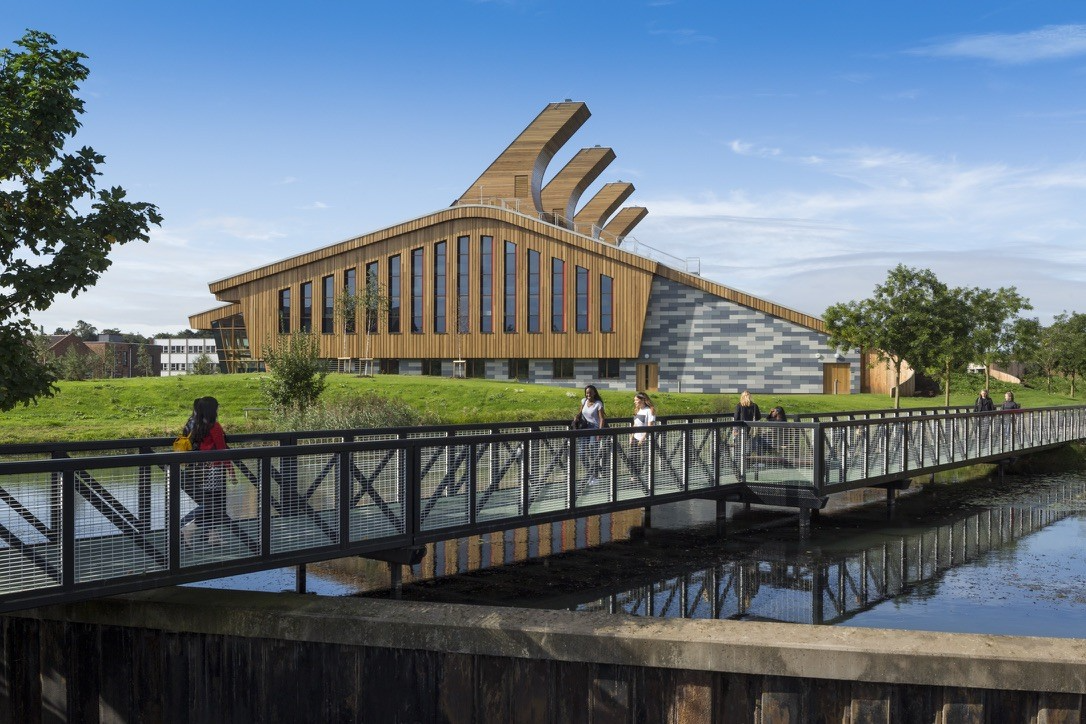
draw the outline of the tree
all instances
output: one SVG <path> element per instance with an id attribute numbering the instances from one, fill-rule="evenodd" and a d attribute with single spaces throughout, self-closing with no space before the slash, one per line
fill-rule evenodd
<path id="1" fill-rule="evenodd" d="M 91 287 L 111 264 L 108 255 L 114 246 L 137 240 L 147 241 L 149 226 L 163 221 L 156 206 L 148 203 L 126 201 L 126 191 L 118 186 L 98 191 L 95 182 L 105 158 L 86 145 L 72 154 L 63 150 L 80 126 L 84 103 L 75 95 L 80 83 L 89 75 L 81 53 L 57 48 L 55 39 L 45 32 L 29 31 L 14 43 L 20 50 L 0 49 L 0 412 L 55 393 L 55 375 L 35 357 L 30 313 L 47 309 L 58 294 L 69 293 L 75 296 Z"/>
<path id="2" fill-rule="evenodd" d="M 938 305 L 947 293 L 947 287 L 929 270 L 920 270 L 898 265 L 888 273 L 886 281 L 875 288 L 873 296 L 869 299 L 832 305 L 823 316 L 830 343 L 836 347 L 868 349 L 874 352 L 880 361 L 889 361 L 894 371 L 895 407 L 900 407 L 901 370 L 906 361 L 915 369 L 931 368 L 939 325 L 944 321 Z"/>
<path id="3" fill-rule="evenodd" d="M 972 325 L 971 337 L 977 360 L 984 364 L 985 372 L 985 388 L 990 387 L 990 378 L 991 366 L 996 363 L 1007 363 L 1015 358 L 1015 348 L 1019 331 L 1016 327 L 1020 312 L 1032 309 L 1029 300 L 1021 296 L 1014 287 L 1002 287 L 997 290 L 981 289 L 975 290 L 971 303 L 969 312 Z"/>
<path id="4" fill-rule="evenodd" d="M 364 324 L 364 343 L 363 354 L 367 367 L 362 370 L 362 374 L 370 375 L 372 336 L 379 332 L 381 319 L 386 317 L 390 301 L 382 286 L 374 280 L 368 279 L 360 291 L 353 293 L 347 290 L 342 291 L 336 299 L 336 311 L 344 321 L 344 328 L 346 333 L 353 332 L 356 328 L 360 311 Z M 347 356 L 348 339 L 345 333 L 343 342 L 344 357 Z"/>
<path id="5" fill-rule="evenodd" d="M 154 372 L 153 366 L 153 362 L 150 351 L 150 345 L 146 344 L 140 344 L 136 349 L 134 370 L 137 376 L 153 376 Z"/>
<path id="6" fill-rule="evenodd" d="M 941 380 L 944 393 L 944 404 L 949 408 L 950 400 L 952 371 L 964 369 L 975 353 L 973 333 L 974 323 L 971 313 L 981 290 L 961 288 L 943 288 L 938 291 L 939 296 L 934 299 L 934 312 L 940 318 L 929 336 L 930 358 L 926 371 L 933 377 L 938 376 Z"/>
<path id="7" fill-rule="evenodd" d="M 207 353 L 203 353 L 196 357 L 192 364 L 191 374 L 196 375 L 209 375 L 214 374 L 217 370 L 215 364 Z"/>
<path id="8" fill-rule="evenodd" d="M 93 376 L 95 363 L 97 356 L 90 354 L 81 354 L 73 348 L 69 348 L 66 353 L 54 361 L 55 374 L 62 380 L 84 380 Z"/>
<path id="9" fill-rule="evenodd" d="M 1055 346 L 1058 352 L 1056 367 L 1070 382 L 1070 397 L 1075 398 L 1075 385 L 1078 378 L 1086 374 L 1086 315 L 1075 312 L 1069 314 L 1065 312 L 1056 316 L 1054 324 L 1056 331 L 1054 338 Z"/>
<path id="10" fill-rule="evenodd" d="M 318 399 L 325 387 L 327 372 L 320 358 L 320 346 L 318 336 L 310 333 L 297 332 L 289 335 L 280 335 L 274 348 L 264 349 L 262 354 L 269 372 L 265 394 L 274 406 L 302 412 Z"/>
<path id="11" fill-rule="evenodd" d="M 97 328 L 84 320 L 78 320 L 75 326 L 72 328 L 71 333 L 84 341 L 92 341 L 96 339 L 98 334 Z"/>

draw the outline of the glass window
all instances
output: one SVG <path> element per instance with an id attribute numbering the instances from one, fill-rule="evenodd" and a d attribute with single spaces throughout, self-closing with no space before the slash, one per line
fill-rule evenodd
<path id="1" fill-rule="evenodd" d="M 447 290 L 446 285 L 447 245 L 445 241 L 441 241 L 434 244 L 434 303 L 433 324 L 435 333 L 443 333 L 447 332 L 446 323 Z"/>
<path id="2" fill-rule="evenodd" d="M 388 333 L 400 333 L 401 301 L 401 255 L 395 255 L 389 258 L 388 269 Z"/>
<path id="3" fill-rule="evenodd" d="M 345 271 L 344 282 L 344 295 L 351 301 L 356 294 L 356 271 L 353 267 Z M 352 334 L 355 332 L 355 324 L 357 309 L 353 304 L 349 304 L 347 309 L 344 309 L 345 322 L 344 329 L 345 333 Z"/>
<path id="4" fill-rule="evenodd" d="M 553 379 L 570 379 L 574 378 L 574 360 L 566 358 L 556 358 L 552 360 L 553 370 Z"/>
<path id="5" fill-rule="evenodd" d="M 493 238 L 489 236 L 482 236 L 480 242 L 480 333 L 493 333 Z"/>
<path id="6" fill-rule="evenodd" d="M 324 334 L 334 334 L 335 287 L 333 274 L 322 278 L 322 303 L 321 332 Z"/>
<path id="7" fill-rule="evenodd" d="M 379 361 L 378 370 L 379 374 L 399 374 L 399 367 L 400 361 L 397 359 L 382 359 Z"/>
<path id="8" fill-rule="evenodd" d="M 470 308 L 470 265 L 469 237 L 458 237 L 457 245 L 457 331 L 461 333 L 470 332 L 469 324 Z"/>
<path id="9" fill-rule="evenodd" d="M 511 359 L 507 361 L 508 378 L 513 379 L 527 381 L 529 374 L 529 365 L 527 359 Z"/>
<path id="10" fill-rule="evenodd" d="M 302 302 L 300 318 L 300 331 L 306 333 L 310 333 L 312 329 L 313 295 L 313 287 L 312 282 L 306 282 L 301 284 L 301 296 Z"/>
<path id="11" fill-rule="evenodd" d="M 587 269 L 577 266 L 576 269 L 576 296 L 575 300 L 576 312 L 575 324 L 577 333 L 585 333 L 589 331 L 589 273 Z"/>
<path id="12" fill-rule="evenodd" d="M 600 359 L 598 366 L 598 379 L 619 379 L 620 375 L 620 365 L 618 359 Z"/>
<path id="13" fill-rule="evenodd" d="M 428 376 L 442 376 L 442 360 L 438 359 L 422 359 L 422 374 Z"/>
<path id="14" fill-rule="evenodd" d="M 288 334 L 290 331 L 290 306 L 291 302 L 290 297 L 291 289 L 279 290 L 278 317 L 279 324 L 278 327 L 280 334 Z"/>
<path id="15" fill-rule="evenodd" d="M 423 333 L 423 301 L 424 261 L 423 248 L 418 248 L 411 251 L 411 333 Z"/>
<path id="16" fill-rule="evenodd" d="M 504 330 L 507 334 L 516 332 L 516 244 L 505 240 L 504 267 Z"/>
<path id="17" fill-rule="evenodd" d="M 541 281 L 541 257 L 538 251 L 528 250 L 528 283 L 527 306 L 528 333 L 539 333 L 541 329 L 540 287 Z"/>
<path id="18" fill-rule="evenodd" d="M 485 379 L 486 375 L 485 359 L 468 359 L 466 362 L 465 376 L 468 378 L 472 378 Z"/>
<path id="19" fill-rule="evenodd" d="M 365 329 L 368 334 L 375 334 L 378 330 L 378 308 L 377 299 L 380 293 L 379 270 L 379 263 L 375 261 L 365 264 L 365 288 L 364 293 Z"/>
<path id="20" fill-rule="evenodd" d="M 614 332 L 613 297 L 613 278 L 606 275 L 600 275 L 600 318 L 599 323 L 600 332 L 609 333 Z"/>
<path id="21" fill-rule="evenodd" d="M 552 332 L 561 333 L 565 332 L 565 262 L 557 258 L 552 258 L 552 278 L 551 283 L 552 305 Z"/>

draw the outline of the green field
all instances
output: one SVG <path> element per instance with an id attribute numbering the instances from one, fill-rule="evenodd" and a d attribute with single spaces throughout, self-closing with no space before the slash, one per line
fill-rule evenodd
<path id="1" fill-rule="evenodd" d="M 213 395 L 220 401 L 220 420 L 228 433 L 281 429 L 272 417 L 262 393 L 263 374 L 238 374 L 61 382 L 57 396 L 0 415 L 0 440 L 7 443 L 164 436 L 175 435 L 188 417 L 194 397 Z M 367 392 L 405 401 L 438 423 L 485 422 L 573 418 L 581 393 L 579 387 L 562 388 L 513 382 L 388 375 L 364 377 L 330 374 L 324 399 L 349 398 Z M 892 401 L 885 395 L 858 394 L 846 396 L 802 395 L 754 395 L 763 411 L 778 403 L 791 414 L 891 407 Z M 659 415 L 732 410 L 739 395 L 662 393 L 653 395 Z M 993 396 L 998 403 L 1004 389 L 1013 389 L 1024 408 L 1078 403 L 1065 394 L 1048 394 L 1040 390 L 993 384 Z M 632 391 L 602 391 L 609 413 L 617 417 L 632 415 Z M 961 392 L 952 396 L 952 405 L 972 404 L 982 377 L 963 375 L 957 384 Z M 940 406 L 943 397 L 919 398 L 903 399 L 904 406 Z"/>

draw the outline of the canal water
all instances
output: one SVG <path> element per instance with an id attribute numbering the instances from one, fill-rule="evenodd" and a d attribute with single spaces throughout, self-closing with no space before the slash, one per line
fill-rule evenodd
<path id="1" fill-rule="evenodd" d="M 430 545 L 423 563 L 404 570 L 403 599 L 625 613 L 643 616 L 775 621 L 920 630 L 1086 638 L 1086 473 L 1065 473 L 926 485 L 899 496 L 892 519 L 887 518 L 883 491 L 858 491 L 833 499 L 804 536 L 794 516 L 781 511 L 732 505 L 723 535 L 718 535 L 713 503 L 695 501 L 653 509 L 651 528 L 644 528 L 640 511 L 581 519 Z M 307 568 L 306 589 L 321 595 L 390 596 L 387 565 L 361 559 L 347 559 Z M 294 590 L 294 568 L 205 582 L 197 585 L 264 590 Z"/>

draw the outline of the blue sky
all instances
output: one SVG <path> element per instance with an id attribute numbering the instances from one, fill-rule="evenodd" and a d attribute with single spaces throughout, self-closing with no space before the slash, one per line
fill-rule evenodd
<path id="1" fill-rule="evenodd" d="M 896 263 L 932 268 L 948 284 L 988 287 L 1017 285 L 1045 322 L 1063 309 L 1085 311 L 1078 292 L 1086 276 L 1086 163 L 1081 146 L 1086 117 L 1086 8 L 1079 2 L 827 2 L 448 0 L 441 2 L 73 2 L 0 0 L 0 46 L 7 47 L 29 27 L 54 34 L 62 46 L 86 52 L 91 73 L 81 92 L 87 109 L 76 141 L 107 155 L 104 184 L 121 184 L 134 199 L 157 203 L 166 219 L 148 243 L 123 246 L 97 287 L 75 299 L 62 298 L 35 319 L 48 330 L 77 321 L 147 333 L 185 328 L 188 314 L 218 306 L 206 287 L 212 280 L 440 209 L 456 199 L 545 104 L 567 98 L 586 102 L 593 114 L 547 169 L 553 175 L 581 146 L 612 146 L 618 157 L 582 200 L 607 181 L 632 181 L 638 189 L 629 202 L 650 210 L 633 234 L 640 242 L 682 258 L 699 257 L 703 276 L 817 316 L 831 303 L 867 296 Z"/>

